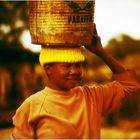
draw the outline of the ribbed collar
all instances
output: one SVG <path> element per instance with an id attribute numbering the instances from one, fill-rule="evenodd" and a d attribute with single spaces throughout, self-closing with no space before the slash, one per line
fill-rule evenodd
<path id="1" fill-rule="evenodd" d="M 67 97 L 72 95 L 70 94 L 74 94 L 71 92 L 71 90 L 66 91 L 62 91 L 49 88 L 50 87 L 45 86 L 45 89 L 44 89 L 47 93 L 51 93 L 51 94 L 64 96 Z"/>

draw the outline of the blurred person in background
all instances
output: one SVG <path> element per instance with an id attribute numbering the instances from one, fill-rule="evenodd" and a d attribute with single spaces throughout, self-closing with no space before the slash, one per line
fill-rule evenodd
<path id="1" fill-rule="evenodd" d="M 80 49 L 80 47 L 55 47 L 43 46 L 40 55 L 40 65 L 44 68 L 46 75 L 46 85 L 44 89 L 34 94 L 27 98 L 17 110 L 15 115 L 13 118 L 14 129 L 11 135 L 12 139 L 23 138 L 51 138 L 55 139 L 68 138 L 81 139 L 96 138 L 100 138 L 101 118 L 105 115 L 113 111 L 119 107 L 124 99 L 139 89 L 139 84 L 138 84 L 132 71 L 127 69 L 123 66 L 114 58 L 107 52 L 103 49 L 100 38 L 98 35 L 95 27 L 92 44 L 88 46 L 85 46 L 91 53 L 95 54 L 101 58 L 108 66 L 111 70 L 113 74 L 114 80 L 110 82 L 103 85 L 90 85 L 92 86 L 85 85 L 81 86 L 79 85 L 82 75 L 82 66 L 85 58 Z"/>

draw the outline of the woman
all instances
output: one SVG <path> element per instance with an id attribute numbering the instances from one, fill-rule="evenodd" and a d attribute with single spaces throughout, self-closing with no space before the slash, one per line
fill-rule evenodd
<path id="1" fill-rule="evenodd" d="M 126 69 L 115 59 L 103 49 L 100 39 L 98 36 L 95 28 L 92 44 L 89 46 L 85 46 L 90 52 L 98 56 L 108 65 L 112 72 L 115 80 L 111 82 L 104 85 L 95 86 L 95 85 L 90 86 L 86 85 L 82 86 L 77 86 L 80 80 L 82 75 L 82 64 L 84 60 L 84 56 L 81 51 L 79 47 L 72 47 L 68 48 L 64 47 L 42 47 L 40 54 L 40 62 L 45 71 L 47 76 L 46 83 L 46 87 L 42 90 L 38 92 L 26 99 L 23 103 L 18 109 L 13 119 L 14 128 L 12 134 L 12 138 L 51 138 L 55 139 L 70 138 L 76 139 L 77 138 L 83 139 L 94 138 L 100 138 L 101 117 L 114 110 L 119 106 L 126 97 L 137 90 L 138 90 L 139 86 L 136 80 L 130 71 Z"/>

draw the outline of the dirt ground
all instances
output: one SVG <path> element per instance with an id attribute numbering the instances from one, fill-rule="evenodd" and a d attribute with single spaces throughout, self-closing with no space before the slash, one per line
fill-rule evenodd
<path id="1" fill-rule="evenodd" d="M 126 121 L 120 121 L 120 123 L 116 126 L 114 127 L 110 126 L 106 126 L 102 127 L 101 132 L 101 138 L 106 139 L 123 139 L 121 138 L 126 139 L 140 139 L 140 122 L 139 120 L 134 122 L 125 120 Z M 0 139 L 10 139 L 10 133 L 11 133 L 13 128 L 6 128 L 4 129 L 0 129 Z"/>

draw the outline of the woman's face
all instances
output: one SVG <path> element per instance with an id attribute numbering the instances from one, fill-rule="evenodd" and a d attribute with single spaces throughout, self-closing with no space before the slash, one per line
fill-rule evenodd
<path id="1" fill-rule="evenodd" d="M 79 62 L 75 63 L 54 63 L 50 65 L 46 65 L 45 68 L 46 73 L 48 76 L 48 84 L 50 87 L 51 88 L 58 90 L 65 91 L 70 89 L 74 87 L 78 84 L 81 79 L 82 71 L 82 67 L 83 63 L 82 62 Z"/>

